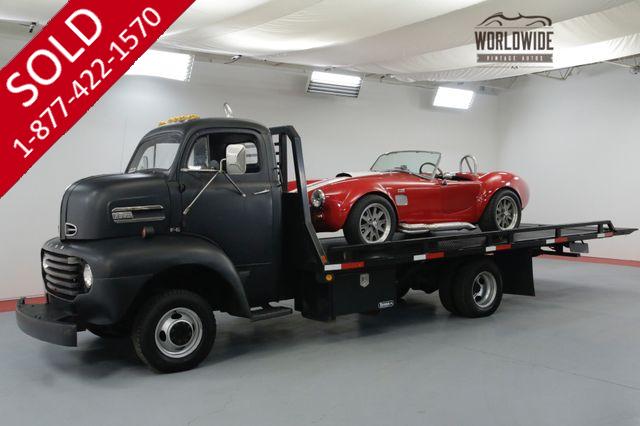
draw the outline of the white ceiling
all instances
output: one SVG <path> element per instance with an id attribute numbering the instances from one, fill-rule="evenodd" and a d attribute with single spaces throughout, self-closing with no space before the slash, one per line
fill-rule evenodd
<path id="1" fill-rule="evenodd" d="M 323 68 L 332 67 L 368 73 L 391 74 L 402 81 L 477 81 L 518 75 L 543 70 L 535 68 L 479 68 L 476 63 L 473 28 L 487 17 L 497 12 L 507 15 L 532 14 L 549 16 L 554 22 L 555 68 L 563 68 L 640 54 L 640 1 L 609 0 L 352 0 L 196 0 L 195 4 L 182 16 L 160 40 L 160 44 L 169 47 L 217 54 L 240 55 L 256 59 Z M 0 0 L 0 18 L 45 22 L 64 4 L 65 0 Z"/>

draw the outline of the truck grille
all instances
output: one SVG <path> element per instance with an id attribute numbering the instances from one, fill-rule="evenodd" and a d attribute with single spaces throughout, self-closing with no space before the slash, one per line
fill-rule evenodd
<path id="1" fill-rule="evenodd" d="M 74 299 L 77 295 L 83 291 L 83 283 L 81 278 L 82 270 L 82 262 L 79 258 L 52 253 L 44 251 L 42 261 L 43 275 L 47 292 L 59 297 L 69 300 Z"/>

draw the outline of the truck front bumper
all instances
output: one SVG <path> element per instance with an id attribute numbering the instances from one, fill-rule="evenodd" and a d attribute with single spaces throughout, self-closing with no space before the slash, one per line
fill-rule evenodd
<path id="1" fill-rule="evenodd" d="M 78 328 L 74 314 L 64 309 L 50 303 L 42 304 L 26 304 L 23 297 L 18 302 L 16 308 L 16 318 L 18 326 L 26 334 L 35 338 L 46 342 L 64 346 L 77 346 L 77 336 Z"/>

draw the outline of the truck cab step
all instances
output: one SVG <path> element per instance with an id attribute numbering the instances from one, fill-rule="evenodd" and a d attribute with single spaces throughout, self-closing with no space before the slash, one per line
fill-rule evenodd
<path id="1" fill-rule="evenodd" d="M 251 311 L 251 321 L 253 322 L 275 318 L 292 314 L 293 310 L 289 307 L 277 306 L 272 306 L 268 305 L 261 308 Z"/>

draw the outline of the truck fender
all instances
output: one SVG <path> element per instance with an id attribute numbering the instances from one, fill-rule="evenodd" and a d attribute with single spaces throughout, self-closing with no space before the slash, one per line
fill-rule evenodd
<path id="1" fill-rule="evenodd" d="M 149 256 L 151 261 L 150 268 L 158 273 L 177 267 L 191 265 L 204 267 L 218 274 L 227 286 L 234 299 L 234 315 L 250 318 L 251 314 L 249 303 L 240 277 L 233 263 L 221 248 L 208 240 L 195 236 L 182 235 L 178 238 L 173 239 L 152 238 L 150 246 L 146 249 L 151 249 Z"/>
<path id="2" fill-rule="evenodd" d="M 224 251 L 212 242 L 200 237 L 184 234 L 157 235 L 150 238 L 133 237 L 81 242 L 63 242 L 66 253 L 80 257 L 87 261 L 92 267 L 96 284 L 102 281 L 127 280 L 130 284 L 117 290 L 112 287 L 102 291 L 122 293 L 117 297 L 120 302 L 119 311 L 127 310 L 134 303 L 141 291 L 143 291 L 149 279 L 172 268 L 183 266 L 201 266 L 216 272 L 224 281 L 234 298 L 234 315 L 250 318 L 251 312 L 241 279 L 235 267 Z M 78 302 L 85 298 L 91 299 L 91 292 L 78 297 Z M 115 312 L 108 317 L 117 316 Z"/>

